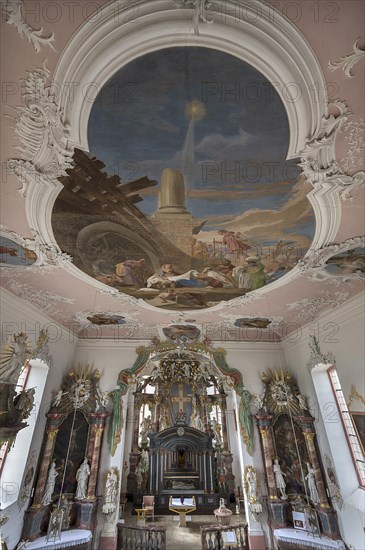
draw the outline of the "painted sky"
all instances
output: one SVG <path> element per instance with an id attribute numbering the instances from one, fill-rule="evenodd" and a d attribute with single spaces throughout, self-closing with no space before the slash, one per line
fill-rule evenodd
<path id="1" fill-rule="evenodd" d="M 203 106 L 204 116 L 194 121 L 193 136 L 194 163 L 191 181 L 186 178 L 187 196 L 187 208 L 197 218 L 208 220 L 204 230 L 213 229 L 230 217 L 238 216 L 253 209 L 276 210 L 283 208 L 291 198 L 294 185 L 299 176 L 295 161 L 285 162 L 289 139 L 289 128 L 284 105 L 269 81 L 251 66 L 237 58 L 219 51 L 194 47 L 177 47 L 157 51 L 136 59 L 117 72 L 103 88 L 91 111 L 88 138 L 91 153 L 103 161 L 109 174 L 119 174 L 124 182 L 146 176 L 160 181 L 162 169 L 167 167 L 183 169 L 183 153 L 190 121 L 186 113 L 188 105 L 194 100 Z M 157 187 L 144 192 L 144 201 L 137 206 L 146 214 L 153 214 L 157 207 Z M 313 235 L 313 220 L 310 214 L 299 221 L 296 229 L 310 237 Z"/>

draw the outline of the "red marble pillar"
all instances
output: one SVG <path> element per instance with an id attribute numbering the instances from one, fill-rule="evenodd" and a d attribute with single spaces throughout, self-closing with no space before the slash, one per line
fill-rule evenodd
<path id="1" fill-rule="evenodd" d="M 323 479 L 318 460 L 316 447 L 314 442 L 315 434 L 314 432 L 306 431 L 302 431 L 305 438 L 308 452 L 309 460 L 313 468 L 314 472 L 314 476 L 319 497 L 320 501 L 320 507 L 325 508 L 330 508 Z"/>
<path id="2" fill-rule="evenodd" d="M 222 414 L 222 429 L 223 445 L 223 449 L 229 451 L 229 444 L 227 435 L 227 431 L 226 410 L 226 394 L 220 394 L 220 403 Z"/>
<path id="3" fill-rule="evenodd" d="M 133 432 L 133 436 L 132 451 L 136 452 L 138 451 L 138 447 L 139 425 L 139 417 L 141 405 L 141 399 L 140 394 L 134 393 L 134 411 Z"/>
<path id="4" fill-rule="evenodd" d="M 87 500 L 95 500 L 96 496 L 95 492 L 98 472 L 102 437 L 105 425 L 105 419 L 107 415 L 105 414 L 103 415 L 93 415 L 95 416 L 99 416 L 98 422 L 92 424 L 91 429 L 89 442 L 89 446 L 87 455 L 90 461 L 90 474 L 88 484 L 87 496 Z"/>
<path id="5" fill-rule="evenodd" d="M 42 507 L 41 501 L 44 493 L 50 464 L 53 457 L 55 442 L 61 422 L 65 415 L 60 413 L 49 413 L 47 416 L 47 425 L 45 431 L 47 435 L 46 443 L 43 451 L 42 460 L 38 477 L 31 509 L 37 509 Z"/>
<path id="6" fill-rule="evenodd" d="M 275 456 L 275 451 L 273 441 L 271 423 L 272 416 L 266 413 L 256 415 L 259 425 L 259 430 L 261 438 L 263 451 L 266 474 L 269 495 L 268 493 L 269 500 L 273 501 L 278 500 L 277 491 L 273 469 L 273 460 Z"/>

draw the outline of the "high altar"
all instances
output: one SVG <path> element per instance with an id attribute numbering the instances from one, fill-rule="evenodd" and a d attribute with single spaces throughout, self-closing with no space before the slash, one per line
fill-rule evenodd
<path id="1" fill-rule="evenodd" d="M 133 498 L 135 506 L 140 506 L 144 492 L 155 495 L 156 508 L 168 508 L 170 497 L 194 496 L 197 506 L 214 509 L 218 504 L 219 499 L 223 496 L 229 501 L 234 494 L 234 476 L 232 472 L 232 457 L 228 445 L 226 421 L 226 394 L 219 380 L 219 370 L 213 375 L 207 361 L 200 360 L 197 354 L 174 349 L 157 362 L 150 373 L 138 381 L 134 397 L 134 412 L 133 445 L 130 457 L 130 470 L 127 483 L 127 494 Z"/>

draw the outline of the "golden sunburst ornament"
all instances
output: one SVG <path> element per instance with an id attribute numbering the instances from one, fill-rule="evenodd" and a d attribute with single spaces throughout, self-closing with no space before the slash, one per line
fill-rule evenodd
<path id="1" fill-rule="evenodd" d="M 263 373 L 262 378 L 267 387 L 265 400 L 268 412 L 275 415 L 285 412 L 291 411 L 292 414 L 297 415 L 301 412 L 297 396 L 299 392 L 296 382 L 292 378 L 289 372 L 284 372 L 283 368 L 279 373 L 276 368 L 272 372 L 270 368 L 267 373 Z"/>

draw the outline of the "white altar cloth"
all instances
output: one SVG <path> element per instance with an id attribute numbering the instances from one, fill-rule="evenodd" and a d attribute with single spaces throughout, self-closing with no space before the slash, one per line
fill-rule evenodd
<path id="1" fill-rule="evenodd" d="M 55 541 L 51 540 L 47 542 L 46 537 L 42 537 L 34 541 L 26 543 L 23 550 L 40 550 L 49 549 L 56 550 L 84 544 L 88 542 L 92 539 L 92 532 L 88 530 L 76 529 L 61 532 L 61 538 Z"/>
<path id="2" fill-rule="evenodd" d="M 285 528 L 274 530 L 274 536 L 277 541 L 281 541 L 291 543 L 298 546 L 301 544 L 314 548 L 324 550 L 345 550 L 345 546 L 343 540 L 334 540 L 324 537 L 314 537 L 304 531 L 299 531 L 294 529 Z"/>

